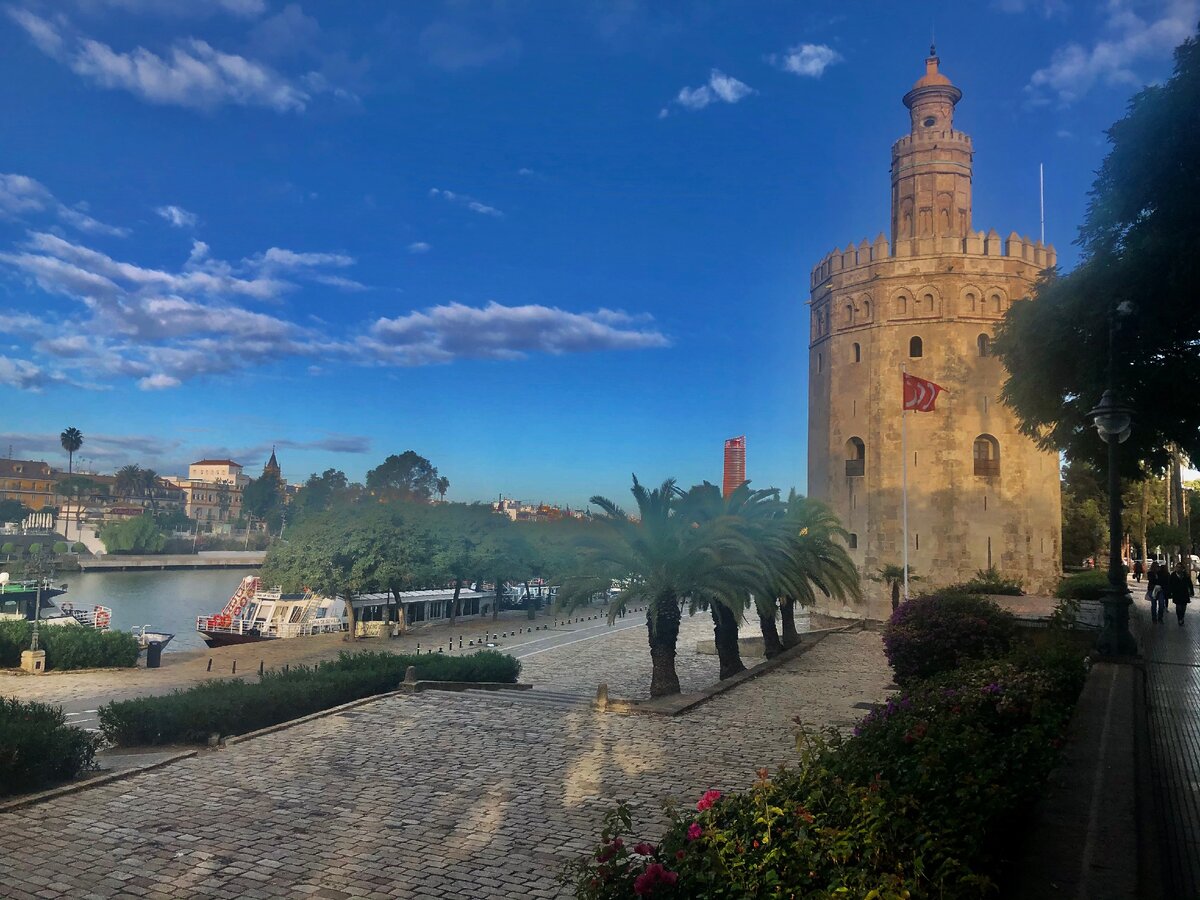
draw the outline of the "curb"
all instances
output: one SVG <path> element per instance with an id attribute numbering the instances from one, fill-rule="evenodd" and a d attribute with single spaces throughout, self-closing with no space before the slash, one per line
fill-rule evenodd
<path id="1" fill-rule="evenodd" d="M 601 707 L 605 711 L 626 714 L 643 714 L 673 717 L 688 712 L 731 689 L 761 676 L 802 655 L 831 634 L 844 633 L 853 633 L 863 630 L 862 619 L 846 625 L 805 632 L 800 635 L 800 642 L 776 656 L 747 670 L 715 684 L 701 691 L 689 694 L 643 701 L 631 701 L 617 700 L 609 701 Z"/>
<path id="2" fill-rule="evenodd" d="M 195 749 L 177 753 L 156 762 L 70 783 L 44 791 L 10 800 L 0 802 L 0 813 L 6 813 L 60 797 L 130 778 L 195 756 L 200 752 Z"/>

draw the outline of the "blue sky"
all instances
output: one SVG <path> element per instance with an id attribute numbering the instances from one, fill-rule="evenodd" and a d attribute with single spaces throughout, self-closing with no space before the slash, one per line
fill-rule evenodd
<path id="1" fill-rule="evenodd" d="M 289 481 L 332 466 L 357 479 L 388 454 L 416 449 L 451 479 L 451 500 L 507 496 L 577 505 L 596 492 L 625 500 L 631 471 L 643 479 L 719 480 L 723 438 L 748 434 L 748 474 L 756 486 L 805 487 L 807 292 L 810 267 L 830 249 L 887 230 L 889 145 L 908 129 L 901 97 L 920 74 L 933 25 L 943 69 L 964 92 L 955 123 L 975 138 L 974 227 L 1037 235 L 1037 164 L 1045 163 L 1047 233 L 1067 267 L 1106 129 L 1138 87 L 1170 74 L 1170 51 L 1200 20 L 1200 0 L 1003 0 L 963 3 L 539 0 L 284 3 L 270 0 L 16 0 L 0 9 L 0 113 L 7 124 L 0 159 L 0 451 L 65 463 L 56 435 L 69 424 L 85 432 L 84 464 L 103 472 L 132 461 L 172 474 L 199 456 L 231 455 L 256 473 L 274 443 Z"/>

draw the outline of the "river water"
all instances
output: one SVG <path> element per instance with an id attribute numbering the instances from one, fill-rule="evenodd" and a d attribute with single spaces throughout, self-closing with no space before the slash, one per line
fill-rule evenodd
<path id="1" fill-rule="evenodd" d="M 95 603 L 112 608 L 112 630 L 128 631 L 135 626 L 150 625 L 154 629 L 176 634 L 166 652 L 200 649 L 205 646 L 195 627 L 197 616 L 217 613 L 224 607 L 244 576 L 254 571 L 247 569 L 143 571 L 92 573 L 64 573 L 55 579 L 56 583 L 66 583 L 69 591 L 59 600 L 70 601 L 80 608 L 91 608 Z"/>

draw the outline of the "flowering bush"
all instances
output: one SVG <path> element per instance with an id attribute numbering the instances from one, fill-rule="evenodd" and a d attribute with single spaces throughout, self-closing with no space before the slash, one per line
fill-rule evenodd
<path id="1" fill-rule="evenodd" d="M 668 809 L 670 824 L 658 843 L 635 838 L 629 808 L 622 804 L 606 818 L 601 844 L 593 856 L 568 866 L 561 879 L 582 900 L 616 900 L 620 898 L 870 898 L 982 897 L 994 894 L 993 870 L 1014 827 L 1036 796 L 1056 761 L 1063 734 L 1086 675 L 1083 654 L 1054 634 L 1036 648 L 1022 646 L 1002 658 L 968 660 L 963 667 L 924 680 L 912 679 L 904 692 L 865 717 L 851 735 L 800 735 L 798 765 L 771 775 L 764 768 L 749 791 L 727 794 L 707 790 L 690 810 Z M 975 630 L 978 626 L 964 611 L 939 625 L 953 642 L 955 628 Z"/>
<path id="2" fill-rule="evenodd" d="M 1017 634 L 1015 616 L 982 597 L 947 594 L 919 597 L 902 604 L 893 614 L 884 632 L 884 649 L 898 684 L 902 685 L 954 669 L 968 661 L 1000 656 L 1008 652 Z"/>

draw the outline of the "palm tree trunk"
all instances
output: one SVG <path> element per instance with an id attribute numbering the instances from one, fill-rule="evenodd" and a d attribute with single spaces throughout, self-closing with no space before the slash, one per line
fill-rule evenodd
<path id="1" fill-rule="evenodd" d="M 891 586 L 891 604 L 893 612 L 894 612 L 898 609 L 900 600 L 900 582 L 893 579 Z"/>
<path id="2" fill-rule="evenodd" d="M 357 622 L 356 616 L 352 601 L 352 592 L 348 590 L 344 592 L 345 602 L 345 609 L 348 627 L 348 630 L 344 640 L 355 641 L 357 638 L 356 630 Z"/>
<path id="3" fill-rule="evenodd" d="M 799 644 L 799 636 L 795 624 L 795 605 L 794 598 L 784 596 L 780 601 L 780 607 L 782 626 L 782 643 L 785 648 L 790 648 Z"/>
<path id="4" fill-rule="evenodd" d="M 709 606 L 714 624 L 714 639 L 720 663 L 719 679 L 724 680 L 746 670 L 745 666 L 740 656 L 740 650 L 738 642 L 738 623 L 732 612 L 726 606 L 714 603 Z"/>
<path id="5" fill-rule="evenodd" d="M 766 615 L 760 608 L 759 613 L 760 626 L 763 636 L 765 657 L 769 659 L 781 653 L 785 648 L 780 639 L 773 609 L 771 616 Z"/>
<path id="6" fill-rule="evenodd" d="M 672 593 L 657 599 L 647 618 L 648 640 L 652 659 L 651 698 L 681 693 L 680 685 L 675 666 L 676 647 L 680 622 L 680 612 L 678 602 Z"/>
<path id="7" fill-rule="evenodd" d="M 495 621 L 498 619 L 498 614 L 503 593 L 503 581 L 501 576 L 497 575 L 495 579 L 495 597 L 493 607 L 492 620 Z"/>
<path id="8" fill-rule="evenodd" d="M 535 618 L 536 612 L 534 600 L 533 596 L 531 592 L 529 583 L 526 579 L 524 585 L 526 592 L 525 604 L 527 619 L 532 620 Z"/>

